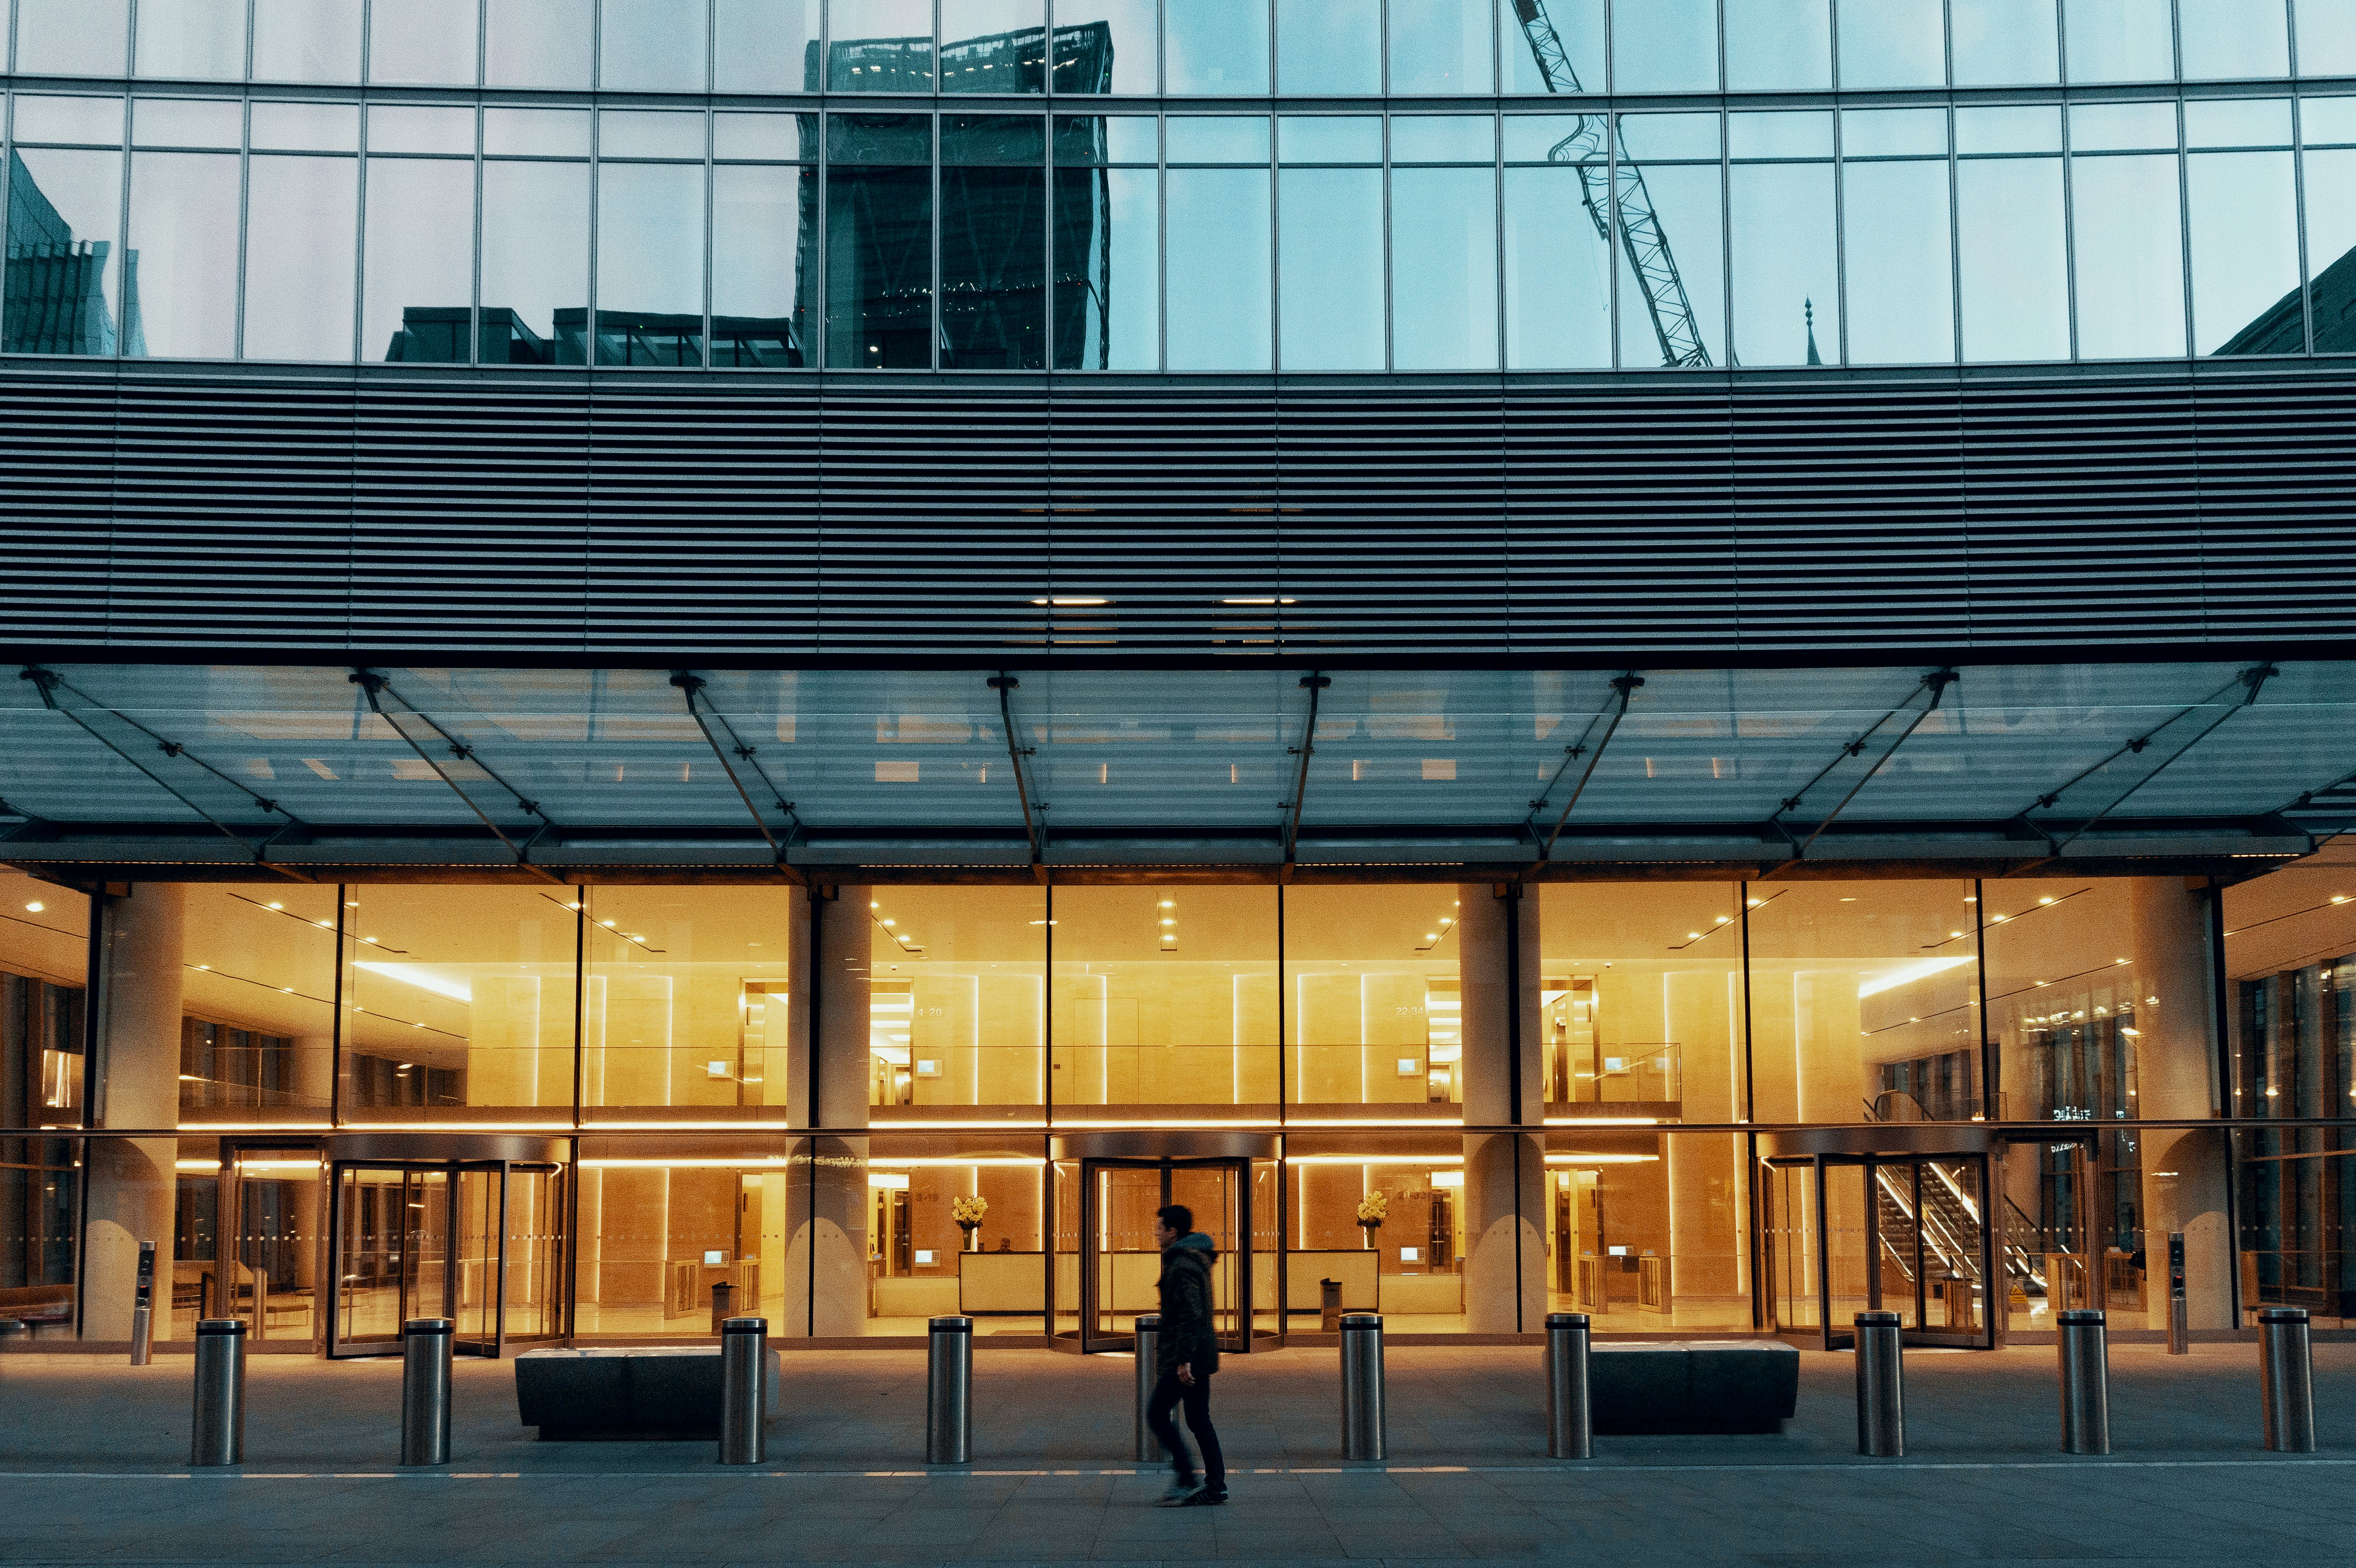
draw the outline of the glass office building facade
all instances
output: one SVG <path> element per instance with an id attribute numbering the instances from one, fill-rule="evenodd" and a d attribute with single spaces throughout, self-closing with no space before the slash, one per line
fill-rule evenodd
<path id="1" fill-rule="evenodd" d="M 1003 1342 L 1117 1347 L 1152 1296 L 1151 1211 L 1188 1201 L 1219 1241 L 1221 1326 L 1236 1348 L 1320 1335 L 1326 1284 L 1405 1336 L 1534 1336 L 1547 1310 L 1590 1311 L 1605 1334 L 1838 1337 L 1854 1309 L 1893 1307 L 1921 1343 L 1993 1347 L 2096 1305 L 2126 1333 L 2164 1325 L 2167 1237 L 2189 1243 L 2195 1328 L 2233 1333 L 2279 1302 L 2356 1326 L 2356 863 L 2348 859 L 2346 515 L 2316 437 L 2356 351 L 2356 10 L 2309 0 L 3 0 L 0 389 L 29 433 L 1 480 L 22 505 L 0 757 L 0 1329 L 123 1339 L 139 1242 L 157 1243 L 173 1339 L 209 1314 L 333 1356 L 384 1353 L 406 1316 L 453 1315 L 466 1349 L 706 1337 L 715 1286 L 787 1340 L 893 1342 L 956 1310 Z"/>
<path id="2" fill-rule="evenodd" d="M 2356 167 L 2356 27 L 2336 5 L 2252 0 L 1692 0 L 1608 9 L 1600 0 L 1194 0 L 1084 5 L 735 0 L 145 5 L 134 32 L 127 0 L 17 0 L 11 101 L 6 352 L 272 361 L 1020 371 L 1366 373 L 1997 364 L 2351 353 Z"/>

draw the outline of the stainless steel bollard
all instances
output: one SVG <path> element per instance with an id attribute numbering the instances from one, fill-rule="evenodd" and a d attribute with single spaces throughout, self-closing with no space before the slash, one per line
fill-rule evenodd
<path id="1" fill-rule="evenodd" d="M 962 1465 L 969 1462 L 971 1441 L 971 1318 L 961 1316 L 943 1316 L 929 1319 L 926 1462 L 936 1465 Z"/>
<path id="2" fill-rule="evenodd" d="M 2312 1386 L 2309 1315 L 2303 1307 L 2268 1307 L 2257 1312 L 2261 1336 L 2262 1401 L 2265 1448 L 2283 1453 L 2313 1453 L 2316 1449 Z"/>
<path id="3" fill-rule="evenodd" d="M 449 1462 L 452 1415 L 454 1320 L 437 1317 L 409 1320 L 404 1326 L 401 1453 L 400 1464 L 405 1467 L 440 1466 Z"/>
<path id="4" fill-rule="evenodd" d="M 134 1367 L 152 1364 L 153 1308 L 155 1269 L 156 1247 L 154 1242 L 140 1243 L 129 1363 Z"/>
<path id="5" fill-rule="evenodd" d="M 1151 1397 L 1159 1381 L 1158 1353 L 1160 1321 L 1159 1314 L 1142 1314 L 1137 1317 L 1135 1327 L 1135 1390 L 1136 1395 L 1134 1455 L 1139 1462 L 1157 1462 L 1169 1456 L 1149 1424 L 1148 1416 Z"/>
<path id="6" fill-rule="evenodd" d="M 1384 1370 L 1382 1317 L 1370 1313 L 1343 1314 L 1339 1320 L 1343 1451 L 1344 1460 L 1382 1460 L 1387 1458 L 1387 1424 L 1384 1402 Z"/>
<path id="7" fill-rule="evenodd" d="M 1870 1456 L 1901 1456 L 1904 1453 L 1904 1423 L 1900 1314 L 1887 1311 L 1867 1311 L 1855 1315 L 1855 1327 L 1858 1453 Z"/>
<path id="8" fill-rule="evenodd" d="M 1558 1459 L 1585 1459 L 1593 1457 L 1592 1413 L 1590 1356 L 1590 1322 L 1587 1314 L 1557 1313 L 1547 1315 L 1545 1357 L 1547 1391 L 1548 1456 Z"/>
<path id="9" fill-rule="evenodd" d="M 2098 1309 L 2067 1309 L 2057 1315 L 2057 1349 L 2061 1417 L 2061 1449 L 2077 1455 L 2106 1455 L 2110 1452 L 2105 1314 Z"/>
<path id="10" fill-rule="evenodd" d="M 201 1467 L 241 1465 L 244 1427 L 245 1322 L 237 1318 L 207 1319 L 197 1324 L 193 1431 L 190 1464 Z"/>
<path id="11" fill-rule="evenodd" d="M 757 1317 L 733 1317 L 722 1323 L 722 1405 L 718 1463 L 724 1465 L 754 1465 L 766 1460 L 767 1320 Z"/>

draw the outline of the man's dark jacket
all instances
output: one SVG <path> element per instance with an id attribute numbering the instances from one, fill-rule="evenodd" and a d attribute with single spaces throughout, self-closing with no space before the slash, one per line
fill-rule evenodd
<path id="1" fill-rule="evenodd" d="M 1211 1266 L 1216 1253 L 1209 1236 L 1192 1231 L 1164 1248 L 1160 1279 L 1161 1319 L 1157 1368 L 1159 1374 L 1168 1376 L 1181 1364 L 1191 1364 L 1194 1376 L 1203 1377 L 1217 1371 L 1219 1351 L 1212 1314 Z"/>

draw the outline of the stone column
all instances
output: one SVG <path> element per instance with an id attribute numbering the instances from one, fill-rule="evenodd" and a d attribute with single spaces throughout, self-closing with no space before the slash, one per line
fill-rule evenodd
<path id="1" fill-rule="evenodd" d="M 2178 878 L 2137 878 L 2129 885 L 2132 954 L 2137 987 L 2135 1009 L 2137 1107 L 2146 1118 L 2208 1118 L 2215 1113 L 2215 1051 L 2206 899 Z M 2167 1327 L 2167 1234 L 2177 1230 L 2185 1235 L 2189 1320 L 2196 1330 L 2233 1328 L 2232 1296 L 2234 1243 L 2230 1226 L 2228 1140 L 2221 1128 L 2154 1129 L 2142 1137 L 2141 1165 L 2146 1237 L 2147 1326 Z"/>
<path id="2" fill-rule="evenodd" d="M 1469 1126 L 1520 1125 L 1541 1129 L 1544 1118 L 1540 1039 L 1538 909 L 1535 897 L 1521 900 L 1518 987 L 1513 987 L 1507 952 L 1514 921 L 1512 903 L 1489 884 L 1464 884 L 1457 892 L 1464 1122 Z M 1540 1332 L 1544 1324 L 1547 1235 L 1542 1134 L 1467 1132 L 1464 1136 L 1465 1329 L 1474 1333 Z M 1513 1029 L 1517 1011 L 1520 1030 L 1519 1119 L 1514 1115 Z"/>
<path id="3" fill-rule="evenodd" d="M 179 883 L 141 883 L 125 896 L 93 901 L 92 919 L 102 921 L 99 990 L 88 1003 L 99 1008 L 100 1098 L 95 1125 L 109 1128 L 176 1128 L 182 1029 L 184 889 Z M 80 1255 L 81 1338 L 101 1342 L 130 1339 L 140 1243 L 154 1242 L 157 1249 L 157 1308 L 152 1315 L 154 1339 L 170 1337 L 171 1264 L 175 1226 L 177 1136 L 91 1139 L 85 1171 L 89 1202 Z"/>
<path id="4" fill-rule="evenodd" d="M 867 1125 L 872 944 L 871 891 L 863 886 L 841 886 L 834 898 L 812 900 L 801 906 L 815 933 L 798 920 L 793 949 L 797 968 L 788 1029 L 785 1101 L 790 1127 L 826 1127 L 833 1136 L 795 1139 L 787 1191 L 784 1333 L 817 1337 L 854 1337 L 863 1333 L 868 1317 L 867 1139 L 856 1133 Z M 809 1005 L 813 985 L 818 995 L 815 1011 Z"/>

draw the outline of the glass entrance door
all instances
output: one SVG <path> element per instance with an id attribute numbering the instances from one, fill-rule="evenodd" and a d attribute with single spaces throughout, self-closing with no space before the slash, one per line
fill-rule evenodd
<path id="1" fill-rule="evenodd" d="M 1240 1352 L 1249 1349 L 1253 1287 L 1252 1162 L 1240 1158 L 1083 1159 L 1080 1163 L 1079 1337 L 1083 1352 L 1133 1349 L 1136 1316 L 1158 1310 L 1161 1257 L 1154 1232 L 1157 1211 L 1167 1204 L 1182 1204 L 1192 1210 L 1194 1229 L 1209 1237 L 1215 1250 L 1211 1280 L 1215 1326 L 1224 1350 Z"/>
<path id="2" fill-rule="evenodd" d="M 553 1338 L 562 1332 L 562 1169 L 557 1166 L 455 1161 L 388 1164 L 339 1163 L 334 1167 L 333 1247 L 337 1285 L 327 1352 L 332 1356 L 386 1354 L 399 1347 L 402 1323 L 418 1317 L 447 1317 L 455 1322 L 455 1353 L 498 1357 L 511 1340 Z"/>
<path id="3" fill-rule="evenodd" d="M 319 1326 L 314 1308 L 319 1264 L 318 1198 L 320 1163 L 316 1147 L 225 1145 L 220 1177 L 221 1234 L 210 1278 L 204 1282 L 211 1314 L 242 1319 L 251 1339 L 305 1341 L 315 1339 Z"/>
<path id="4" fill-rule="evenodd" d="M 1772 1325 L 1779 1331 L 1805 1333 L 1829 1349 L 1854 1344 L 1854 1315 L 1862 1310 L 1895 1311 L 1906 1343 L 1989 1348 L 1995 1343 L 1992 1310 L 2001 1310 L 2001 1275 L 1991 1301 L 1992 1229 L 1988 1221 L 1987 1160 L 1982 1154 L 1946 1156 L 1823 1156 L 1768 1160 L 1763 1170 L 1763 1248 Z"/>

